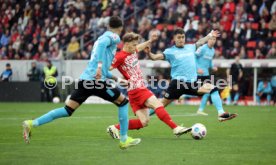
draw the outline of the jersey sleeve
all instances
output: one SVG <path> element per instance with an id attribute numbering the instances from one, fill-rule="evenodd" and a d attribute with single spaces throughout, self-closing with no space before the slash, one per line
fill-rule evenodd
<path id="1" fill-rule="evenodd" d="M 263 82 L 261 80 L 258 85 L 257 90 L 258 93 L 262 92 L 263 88 Z"/>
<path id="2" fill-rule="evenodd" d="M 170 50 L 169 49 L 165 49 L 164 53 L 163 51 L 164 59 L 164 60 L 169 61 L 171 60 Z"/>
<path id="3" fill-rule="evenodd" d="M 116 68 L 121 65 L 124 61 L 124 55 L 120 53 L 116 53 L 116 55 L 115 55 L 113 60 L 112 63 L 112 67 L 115 68 Z"/>
<path id="4" fill-rule="evenodd" d="M 105 55 L 105 51 L 107 47 L 111 44 L 111 41 L 109 37 L 104 37 L 102 38 L 97 41 L 96 42 L 94 46 L 95 46 L 95 52 L 97 59 L 98 63 L 100 61 L 103 61 L 103 56 Z"/>

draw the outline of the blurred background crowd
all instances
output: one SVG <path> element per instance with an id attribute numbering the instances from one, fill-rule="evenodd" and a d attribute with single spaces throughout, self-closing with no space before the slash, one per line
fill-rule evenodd
<path id="1" fill-rule="evenodd" d="M 245 59 L 255 59 L 276 58 L 276 2 L 269 0 L 158 0 L 154 1 L 146 0 L 139 0 L 135 1 L 127 0 L 78 0 L 74 1 L 68 0 L 28 0 L 24 1 L 14 0 L 0 0 L 0 4 L 1 8 L 0 13 L 0 59 L 17 59 L 45 61 L 50 60 L 75 59 L 88 59 L 95 39 L 106 30 L 110 16 L 115 15 L 121 16 L 124 20 L 125 26 L 125 32 L 132 31 L 139 33 L 146 40 L 150 31 L 157 28 L 160 32 L 160 38 L 153 46 L 153 51 L 160 52 L 172 44 L 172 31 L 177 27 L 185 28 L 186 34 L 186 42 L 192 43 L 205 35 L 213 29 L 218 29 L 222 34 L 216 45 L 216 51 L 215 58 L 231 59 L 238 55 Z M 139 58 L 146 59 L 147 57 L 142 53 Z"/>

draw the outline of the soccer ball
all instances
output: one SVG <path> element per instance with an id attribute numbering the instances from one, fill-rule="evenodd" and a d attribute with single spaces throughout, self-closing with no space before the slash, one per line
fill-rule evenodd
<path id="1" fill-rule="evenodd" d="M 52 101 L 54 102 L 52 103 L 60 103 L 60 98 L 58 97 L 54 97 Z"/>
<path id="2" fill-rule="evenodd" d="M 191 134 L 194 139 L 199 140 L 203 138 L 207 135 L 207 131 L 206 127 L 202 124 L 201 123 L 197 123 L 193 125 L 192 128 Z"/>

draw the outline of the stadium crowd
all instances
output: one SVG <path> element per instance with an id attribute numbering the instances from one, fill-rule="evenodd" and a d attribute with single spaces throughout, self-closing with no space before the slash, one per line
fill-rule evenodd
<path id="1" fill-rule="evenodd" d="M 146 40 L 150 31 L 154 29 L 160 30 L 160 37 L 158 42 L 154 43 L 152 50 L 156 52 L 161 51 L 172 44 L 171 38 L 173 29 L 180 27 L 185 29 L 186 33 L 186 41 L 190 43 L 205 35 L 212 29 L 219 29 L 221 32 L 221 38 L 217 41 L 215 58 L 222 58 L 231 59 L 238 55 L 242 58 L 256 59 L 271 58 L 276 58 L 276 2 L 268 0 L 188 0 L 159 0 L 155 1 L 143 0 L 136 1 L 135 3 L 129 0 L 78 0 L 74 1 L 68 0 L 46 0 L 42 1 L 36 0 L 21 1 L 15 0 L 0 0 L 0 4 L 1 8 L 0 13 L 0 59 L 33 59 L 39 61 L 69 59 L 88 59 L 93 43 L 93 36 L 97 36 L 105 31 L 110 15 L 118 15 L 125 18 L 125 31 L 133 31 L 139 33 Z M 84 47 L 81 50 L 80 36 L 83 36 Z M 142 53 L 139 59 L 144 59 L 148 57 Z M 138 14 L 133 14 L 135 8 L 139 10 Z"/>

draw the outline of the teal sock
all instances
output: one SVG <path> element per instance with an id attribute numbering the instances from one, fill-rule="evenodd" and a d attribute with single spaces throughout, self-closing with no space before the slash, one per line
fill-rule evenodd
<path id="1" fill-rule="evenodd" d="M 260 100 L 260 96 L 258 95 L 256 95 L 256 100 L 258 105 L 260 105 L 261 101 Z"/>
<path id="2" fill-rule="evenodd" d="M 239 99 L 239 93 L 237 92 L 236 91 L 234 99 L 234 103 L 238 103 L 237 102 Z"/>
<path id="3" fill-rule="evenodd" d="M 268 106 L 270 103 L 271 99 L 271 95 L 269 94 L 267 94 L 267 98 Z"/>
<path id="4" fill-rule="evenodd" d="M 155 111 L 153 109 L 149 109 L 149 115 L 151 116 L 155 114 Z"/>
<path id="5" fill-rule="evenodd" d="M 39 126 L 50 122 L 56 119 L 63 117 L 67 117 L 69 116 L 68 113 L 64 107 L 60 108 L 59 108 L 52 110 L 45 114 L 40 117 L 33 120 L 33 126 Z"/>
<path id="6" fill-rule="evenodd" d="M 231 94 L 227 97 L 226 104 L 229 105 L 231 104 Z"/>
<path id="7" fill-rule="evenodd" d="M 128 104 L 126 104 L 124 105 L 119 107 L 119 115 L 120 131 L 120 141 L 124 142 L 126 141 L 128 136 L 127 137 L 128 127 Z"/>
<path id="8" fill-rule="evenodd" d="M 217 90 L 215 92 L 214 90 L 211 94 L 211 98 L 213 103 L 217 110 L 219 115 L 224 113 L 224 109 L 223 108 L 221 99 Z"/>
<path id="9" fill-rule="evenodd" d="M 208 94 L 204 94 L 202 97 L 199 109 L 199 111 L 203 112 L 204 108 L 205 109 L 208 99 L 210 95 L 211 94 L 206 93 Z"/>

